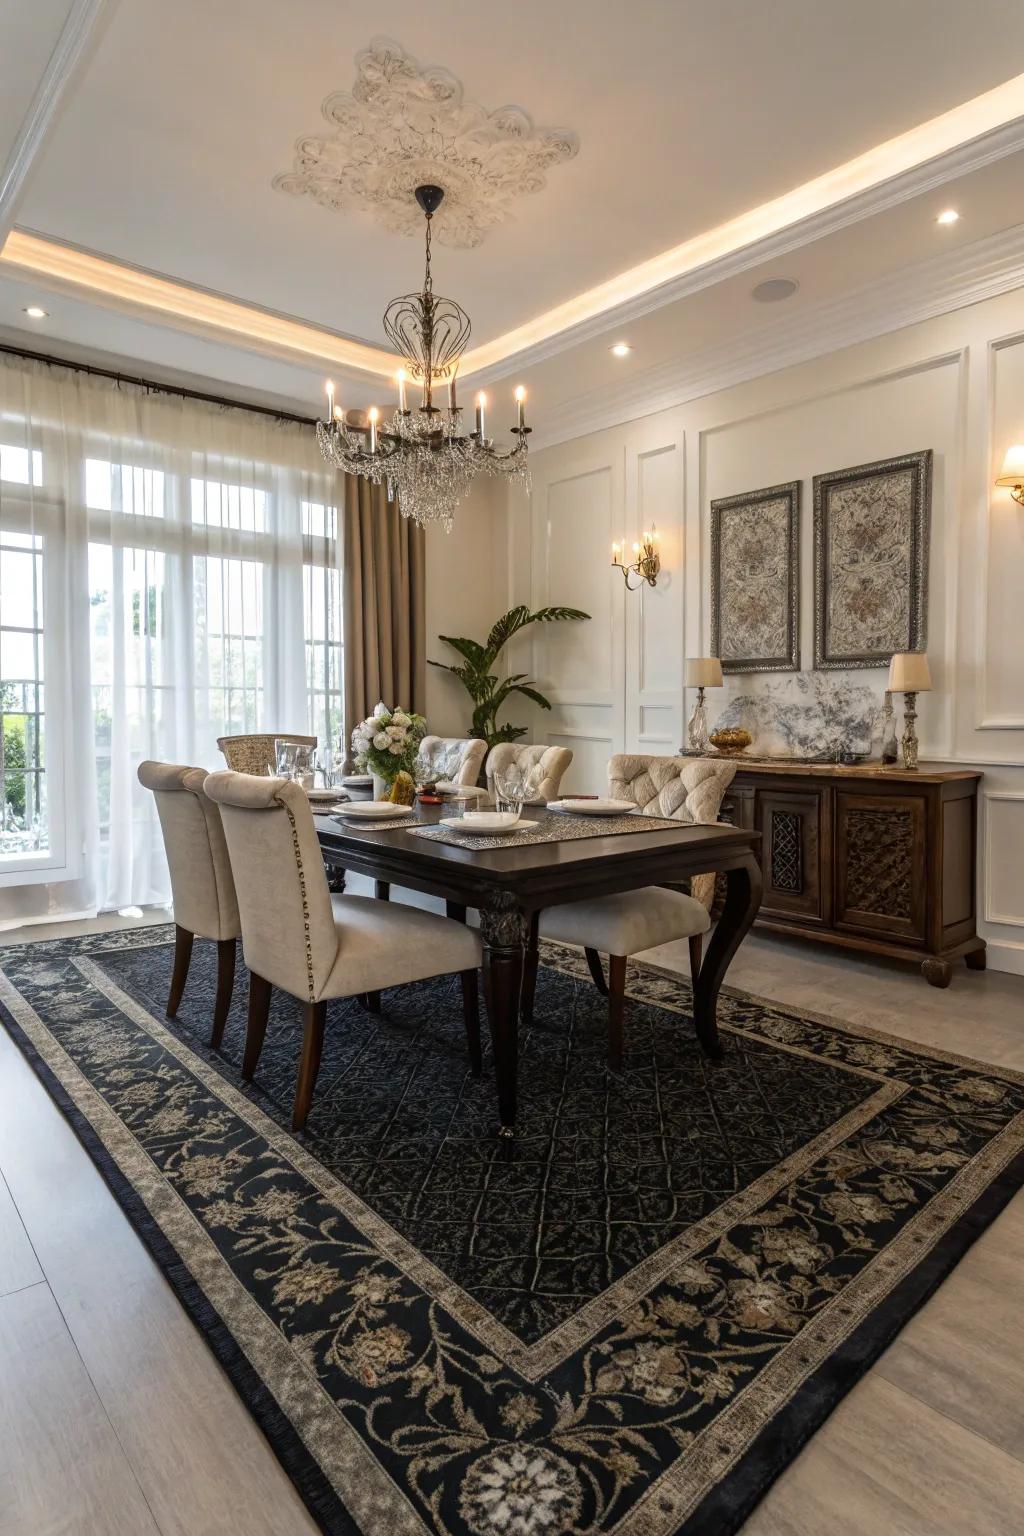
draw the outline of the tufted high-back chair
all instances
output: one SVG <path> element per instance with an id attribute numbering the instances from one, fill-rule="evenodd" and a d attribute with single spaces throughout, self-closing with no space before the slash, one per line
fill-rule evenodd
<path id="1" fill-rule="evenodd" d="M 487 758 L 486 773 L 488 790 L 493 794 L 494 774 L 507 771 L 514 763 L 524 773 L 539 765 L 543 775 L 537 791 L 536 801 L 548 801 L 557 799 L 561 782 L 573 759 L 572 751 L 566 748 L 541 744 L 501 743 L 492 748 Z"/>
<path id="2" fill-rule="evenodd" d="M 634 802 L 644 814 L 691 823 L 715 823 L 722 800 L 737 771 L 737 762 L 719 759 L 618 754 L 608 761 L 609 795 Z M 714 898 L 715 876 L 709 874 L 692 877 L 690 892 L 710 911 Z"/>
<path id="3" fill-rule="evenodd" d="M 439 772 L 447 756 L 456 748 L 460 748 L 461 756 L 458 774 L 449 780 L 463 787 L 476 787 L 487 749 L 486 741 L 470 738 L 453 738 L 428 735 L 423 738 L 419 748 L 419 755 L 425 762 L 437 764 Z"/>
<path id="4" fill-rule="evenodd" d="M 218 976 L 211 1044 L 215 1048 L 220 1045 L 233 991 L 237 939 L 241 931 L 236 894 L 220 813 L 204 792 L 205 769 L 146 760 L 138 766 L 138 781 L 154 795 L 162 832 L 171 883 L 175 925 L 175 953 L 172 979 L 166 1009 L 168 1017 L 175 1016 L 184 992 L 195 936 L 218 943 Z"/>

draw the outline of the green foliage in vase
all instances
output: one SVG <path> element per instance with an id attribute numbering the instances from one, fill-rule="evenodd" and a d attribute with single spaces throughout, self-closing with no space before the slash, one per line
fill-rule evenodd
<path id="1" fill-rule="evenodd" d="M 430 660 L 430 665 L 447 670 L 460 680 L 469 694 L 474 706 L 471 724 L 468 733 L 471 737 L 484 740 L 488 746 L 519 739 L 526 734 L 527 727 L 497 723 L 497 714 L 512 694 L 522 694 L 544 710 L 551 710 L 550 701 L 534 687 L 527 674 L 515 674 L 502 678 L 495 672 L 495 665 L 502 650 L 511 638 L 530 624 L 589 620 L 590 614 L 566 606 L 550 606 L 531 612 L 525 604 L 511 609 L 495 623 L 484 644 L 466 637 L 438 636 L 462 657 L 462 663 L 452 665 Z"/>

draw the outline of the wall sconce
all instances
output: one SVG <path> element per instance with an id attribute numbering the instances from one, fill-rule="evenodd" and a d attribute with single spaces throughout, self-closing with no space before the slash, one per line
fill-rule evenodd
<path id="1" fill-rule="evenodd" d="M 642 535 L 642 544 L 634 542 L 633 546 L 634 562 L 626 566 L 623 561 L 624 541 L 615 541 L 612 546 L 612 565 L 622 571 L 627 590 L 637 590 L 641 582 L 634 587 L 629 580 L 632 574 L 654 587 L 661 569 L 660 556 L 655 545 L 659 536 L 653 524 L 650 532 L 644 531 Z"/>
<path id="2" fill-rule="evenodd" d="M 1024 507 L 1024 444 L 1018 444 L 1008 448 L 1001 471 L 995 482 L 996 487 L 1008 488 L 1012 499 L 1019 505 Z"/>

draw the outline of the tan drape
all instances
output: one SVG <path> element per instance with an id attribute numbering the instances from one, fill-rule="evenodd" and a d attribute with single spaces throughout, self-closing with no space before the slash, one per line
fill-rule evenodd
<path id="1" fill-rule="evenodd" d="M 423 531 L 401 516 L 396 504 L 387 502 L 385 487 L 374 486 L 362 477 L 342 473 L 343 549 L 344 715 L 347 734 L 372 711 L 378 701 L 422 713 L 425 706 L 425 556 Z"/>

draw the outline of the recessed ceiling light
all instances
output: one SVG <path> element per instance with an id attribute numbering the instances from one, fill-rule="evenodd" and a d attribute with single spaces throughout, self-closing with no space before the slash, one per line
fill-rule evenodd
<path id="1" fill-rule="evenodd" d="M 627 356 L 631 353 L 632 349 L 631 345 L 624 342 L 620 342 L 613 345 L 610 349 L 613 355 L 619 358 L 623 358 Z"/>
<path id="2" fill-rule="evenodd" d="M 758 303 L 770 303 L 777 302 L 790 298 L 798 289 L 799 285 L 796 280 L 785 278 L 777 278 L 763 281 L 752 290 L 752 298 Z"/>
<path id="3" fill-rule="evenodd" d="M 25 306 L 23 312 L 31 318 L 36 320 L 48 317 L 48 311 L 37 305 Z"/>
<path id="4" fill-rule="evenodd" d="M 949 208 L 939 214 L 936 221 L 940 226 L 947 226 L 955 224 L 960 218 L 959 212 L 955 209 Z"/>

